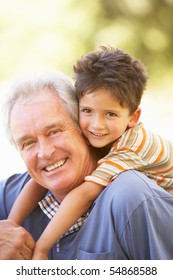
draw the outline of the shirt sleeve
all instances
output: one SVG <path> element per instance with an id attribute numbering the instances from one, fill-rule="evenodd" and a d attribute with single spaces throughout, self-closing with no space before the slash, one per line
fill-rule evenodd
<path id="1" fill-rule="evenodd" d="M 173 187 L 173 166 L 172 162 L 173 146 L 167 140 L 162 138 L 158 135 L 151 132 L 147 130 L 143 127 L 142 123 L 140 123 L 134 127 L 127 130 L 114 144 L 108 155 L 99 161 L 97 169 L 89 176 L 84 179 L 87 181 L 91 181 L 99 184 L 103 186 L 106 186 L 120 174 L 121 172 L 133 169 L 143 172 L 152 179 L 156 180 L 158 184 L 169 191 L 172 191 Z"/>
<path id="2" fill-rule="evenodd" d="M 99 184 L 103 186 L 106 186 L 113 180 L 122 172 L 128 170 L 134 169 L 137 170 L 142 171 L 145 166 L 147 166 L 147 164 L 140 155 L 137 154 L 132 150 L 124 148 L 125 149 L 120 149 L 114 150 L 108 154 L 105 158 L 101 159 L 98 163 L 98 167 L 97 168 L 90 176 L 86 176 L 85 179 L 87 181 L 91 181 Z"/>
<path id="3" fill-rule="evenodd" d="M 26 172 L 27 173 L 19 174 L 15 174 L 5 179 L 0 181 L 0 220 L 6 219 L 14 202 L 21 190 L 30 178 L 29 174 Z"/>
<path id="4" fill-rule="evenodd" d="M 142 123 L 140 123 L 134 127 L 129 129 L 117 140 L 116 140 L 107 156 L 99 160 L 97 168 L 90 176 L 86 176 L 84 180 L 94 182 L 103 186 L 106 186 L 113 180 L 122 172 L 126 170 L 135 169 L 139 170 L 145 165 L 143 160 L 141 156 L 138 152 L 141 145 L 143 146 L 146 141 L 142 141 L 147 138 L 146 137 L 145 129 L 144 131 Z"/>

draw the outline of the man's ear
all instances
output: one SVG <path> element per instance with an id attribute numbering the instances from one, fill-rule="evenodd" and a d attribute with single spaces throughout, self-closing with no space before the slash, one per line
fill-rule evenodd
<path id="1" fill-rule="evenodd" d="M 130 120 L 128 126 L 129 128 L 133 127 L 138 123 L 141 113 L 141 109 L 140 108 L 136 108 L 138 109 L 130 116 Z"/>

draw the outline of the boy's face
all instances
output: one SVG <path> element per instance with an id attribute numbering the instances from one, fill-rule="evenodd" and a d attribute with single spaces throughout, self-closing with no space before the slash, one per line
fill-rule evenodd
<path id="1" fill-rule="evenodd" d="M 81 129 L 84 135 L 88 140 L 93 147 L 101 148 L 106 146 L 110 144 L 116 140 L 124 133 L 131 121 L 131 116 L 129 116 L 129 109 L 126 107 L 122 107 L 119 103 L 110 93 L 107 89 L 102 88 L 91 93 L 85 95 L 80 99 L 79 106 L 79 121 Z"/>

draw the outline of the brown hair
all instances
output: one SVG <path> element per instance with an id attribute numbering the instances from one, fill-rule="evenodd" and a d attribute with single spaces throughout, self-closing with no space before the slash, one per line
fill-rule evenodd
<path id="1" fill-rule="evenodd" d="M 111 47 L 101 46 L 99 51 L 93 51 L 81 57 L 76 63 L 74 67 L 74 71 L 75 85 L 78 99 L 84 95 L 92 92 L 101 88 L 106 88 L 116 99 L 122 107 L 128 107 L 132 114 L 138 107 L 141 101 L 142 96 L 147 82 L 147 76 L 145 68 L 143 64 L 138 60 L 133 58 L 119 49 L 115 49 Z"/>

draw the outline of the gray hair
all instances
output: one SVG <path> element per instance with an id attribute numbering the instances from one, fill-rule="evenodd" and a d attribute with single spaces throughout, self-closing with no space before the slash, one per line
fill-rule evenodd
<path id="1" fill-rule="evenodd" d="M 10 118 L 12 110 L 15 104 L 19 103 L 23 104 L 29 102 L 33 98 L 39 94 L 44 94 L 42 90 L 47 89 L 54 90 L 56 94 L 60 97 L 66 108 L 68 113 L 74 122 L 74 124 L 78 126 L 78 103 L 74 87 L 67 76 L 62 73 L 58 71 L 49 71 L 45 72 L 33 73 L 32 74 L 15 79 L 8 89 L 7 96 L 4 106 L 4 123 L 6 135 L 11 144 L 14 144 L 13 137 L 11 131 L 10 122 Z"/>

